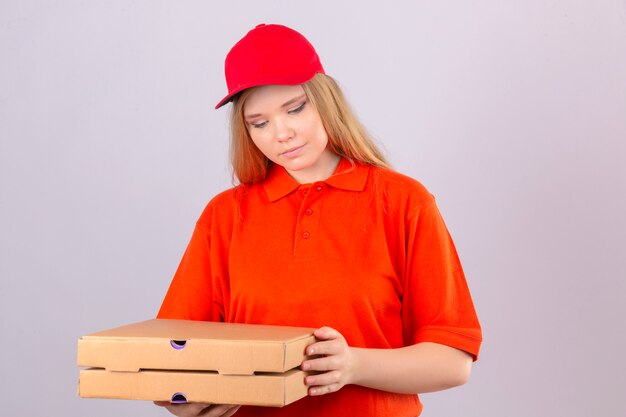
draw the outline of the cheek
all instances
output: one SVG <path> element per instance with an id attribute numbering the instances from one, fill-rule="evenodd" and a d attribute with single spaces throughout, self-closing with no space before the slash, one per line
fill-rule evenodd
<path id="1" fill-rule="evenodd" d="M 255 132 L 255 134 L 250 133 L 250 136 L 253 147 L 254 146 L 266 157 L 276 163 L 274 152 L 272 152 L 272 146 L 271 141 L 267 140 L 267 135 L 259 134 L 259 132 Z"/>
<path id="2" fill-rule="evenodd" d="M 250 130 L 249 134 L 253 144 L 262 151 L 265 147 L 267 147 L 268 140 L 264 137 L 267 135 L 263 135 L 263 132 L 251 131 Z"/>
<path id="3" fill-rule="evenodd" d="M 328 143 L 328 136 L 326 131 L 321 123 L 318 126 L 316 136 L 317 140 L 320 145 L 321 146 L 325 147 Z"/>
<path id="4" fill-rule="evenodd" d="M 328 139 L 326 131 L 320 119 L 316 118 L 311 120 L 307 124 L 307 131 L 310 132 L 310 136 L 315 139 L 318 143 L 326 145 Z"/>

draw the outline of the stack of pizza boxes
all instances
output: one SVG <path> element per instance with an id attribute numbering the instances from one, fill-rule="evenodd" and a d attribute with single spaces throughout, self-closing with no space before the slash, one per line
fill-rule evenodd
<path id="1" fill-rule="evenodd" d="M 173 403 L 196 402 L 272 406 L 283 406 L 308 395 L 304 381 L 305 373 L 298 368 L 305 358 L 305 347 L 315 341 L 312 328 L 307 328 L 159 319 L 153 319 L 83 336 L 78 340 L 78 365 L 87 368 L 79 370 L 79 397 L 168 401 Z"/>

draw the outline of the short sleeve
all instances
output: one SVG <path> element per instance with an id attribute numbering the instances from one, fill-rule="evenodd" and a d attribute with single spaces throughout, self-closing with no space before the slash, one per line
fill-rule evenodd
<path id="1" fill-rule="evenodd" d="M 217 296 L 211 273 L 211 241 L 210 232 L 200 225 L 196 225 L 195 229 L 182 259 L 167 292 L 157 316 L 159 318 L 213 321 L 223 321 L 223 308 L 220 303 L 216 302 Z"/>
<path id="2" fill-rule="evenodd" d="M 477 360 L 482 339 L 482 333 L 469 290 L 454 244 L 433 198 L 422 206 L 408 218 L 406 242 L 407 261 L 403 292 L 402 307 L 403 334 L 406 345 L 410 345 L 423 342 L 431 342 L 447 345 L 467 352 Z"/>

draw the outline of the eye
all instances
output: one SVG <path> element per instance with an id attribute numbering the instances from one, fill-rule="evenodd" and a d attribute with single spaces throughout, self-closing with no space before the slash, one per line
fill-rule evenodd
<path id="1" fill-rule="evenodd" d="M 268 122 L 266 121 L 262 121 L 264 122 L 254 123 L 250 123 L 250 124 L 252 127 L 257 129 L 262 128 L 266 126 Z"/>
<path id="2" fill-rule="evenodd" d="M 289 114 L 296 114 L 302 111 L 304 108 L 307 102 L 305 101 L 297 107 L 293 109 L 288 111 Z"/>

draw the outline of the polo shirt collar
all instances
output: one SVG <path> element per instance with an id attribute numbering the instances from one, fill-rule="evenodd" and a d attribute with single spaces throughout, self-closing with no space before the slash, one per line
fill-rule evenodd
<path id="1" fill-rule="evenodd" d="M 333 175 L 326 179 L 324 183 L 335 188 L 351 191 L 362 191 L 365 186 L 370 166 L 356 162 L 352 162 L 342 157 Z M 270 168 L 266 178 L 263 182 L 263 186 L 270 201 L 273 202 L 287 195 L 302 186 L 289 175 L 285 169 L 279 165 L 273 164 Z"/>

